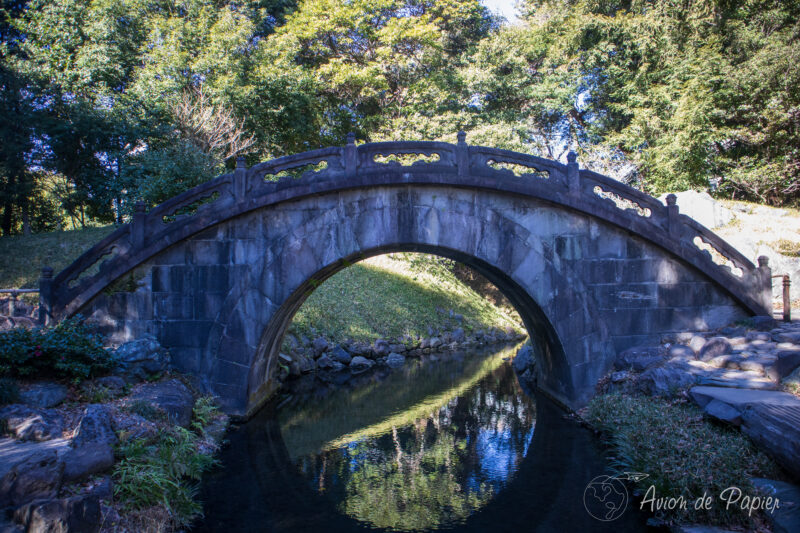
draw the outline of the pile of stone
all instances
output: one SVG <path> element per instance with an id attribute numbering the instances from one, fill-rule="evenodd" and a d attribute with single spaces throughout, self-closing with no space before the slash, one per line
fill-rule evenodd
<path id="1" fill-rule="evenodd" d="M 510 328 L 503 330 L 495 328 L 468 334 L 460 327 L 450 331 L 438 331 L 431 329 L 428 336 L 418 338 L 403 336 L 397 339 L 378 339 L 374 343 L 350 342 L 332 344 L 325 337 L 319 336 L 312 340 L 304 336 L 298 338 L 288 333 L 283 341 L 286 352 L 279 355 L 280 370 L 278 374 L 278 380 L 293 379 L 312 372 L 341 372 L 346 370 L 355 374 L 361 373 L 377 364 L 393 368 L 401 368 L 405 363 L 407 358 L 418 358 L 425 355 L 516 341 L 526 337 Z"/>
<path id="2" fill-rule="evenodd" d="M 796 478 L 800 480 L 800 397 L 782 390 L 800 389 L 800 322 L 776 323 L 771 317 L 756 317 L 747 324 L 730 326 L 714 332 L 679 333 L 665 336 L 660 345 L 635 347 L 619 353 L 606 385 L 607 389 L 643 393 L 656 396 L 687 396 L 702 408 L 709 418 L 740 428 L 758 446 L 773 457 Z"/>
<path id="3" fill-rule="evenodd" d="M 6 435 L 0 438 L 0 531 L 7 532 L 94 532 L 100 529 L 103 502 L 112 498 L 113 488 L 109 473 L 114 464 L 114 447 L 120 434 L 127 439 L 154 437 L 160 429 L 158 425 L 127 408 L 134 404 L 147 404 L 168 422 L 186 427 L 190 425 L 195 398 L 186 385 L 176 379 L 150 382 L 167 369 L 169 360 L 166 352 L 154 339 L 146 338 L 122 346 L 115 351 L 121 365 L 115 375 L 85 381 L 79 389 L 81 396 L 102 398 L 108 403 L 94 403 L 76 407 L 69 388 L 59 383 L 43 382 L 21 385 L 17 403 L 0 407 L 0 424 Z M 4 522 L 4 517 L 12 517 L 12 522 Z"/>

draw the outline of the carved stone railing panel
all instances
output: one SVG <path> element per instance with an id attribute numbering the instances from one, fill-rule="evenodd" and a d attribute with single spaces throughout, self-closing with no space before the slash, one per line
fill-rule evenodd
<path id="1" fill-rule="evenodd" d="M 309 179 L 318 178 L 343 173 L 342 149 L 338 146 L 279 158 L 263 163 L 258 164 L 249 169 L 246 176 L 247 183 L 246 192 L 257 193 L 264 190 L 263 185 L 284 180 Z"/>
<path id="2" fill-rule="evenodd" d="M 566 183 L 567 168 L 564 164 L 530 155 L 492 148 L 471 146 L 469 149 L 470 155 L 469 159 L 471 171 L 484 174 L 497 174 L 503 177 L 540 180 L 544 179 L 551 181 L 553 185 Z"/>
<path id="3" fill-rule="evenodd" d="M 580 170 L 580 187 L 583 198 L 590 197 L 590 201 L 598 203 L 611 209 L 621 211 L 632 217 L 645 219 L 656 227 L 663 230 L 668 228 L 668 210 L 666 206 L 656 199 L 640 191 L 608 177 L 588 170 Z"/>
<path id="4" fill-rule="evenodd" d="M 596 185 L 593 189 L 593 193 L 603 199 L 610 201 L 617 208 L 625 211 L 629 211 L 643 217 L 649 217 L 652 215 L 652 211 L 649 207 L 644 207 L 634 200 L 620 195 L 612 191 L 605 191 L 600 185 Z"/>
<path id="5" fill-rule="evenodd" d="M 712 262 L 721 269 L 742 280 L 751 275 L 756 271 L 755 265 L 737 250 L 713 232 L 690 217 L 681 215 L 682 228 L 681 238 L 683 243 L 698 251 L 708 260 Z"/>
<path id="6" fill-rule="evenodd" d="M 714 246 L 705 240 L 702 236 L 698 235 L 692 240 L 692 244 L 706 256 L 709 260 L 730 272 L 733 275 L 737 277 L 742 278 L 745 272 L 735 264 L 732 260 L 727 257 Z"/>
<path id="7" fill-rule="evenodd" d="M 416 142 L 385 142 L 360 145 L 356 147 L 357 153 L 358 171 L 364 171 L 390 169 L 424 168 L 430 171 L 445 168 L 453 169 L 456 165 L 455 147 L 447 143 L 422 141 Z"/>

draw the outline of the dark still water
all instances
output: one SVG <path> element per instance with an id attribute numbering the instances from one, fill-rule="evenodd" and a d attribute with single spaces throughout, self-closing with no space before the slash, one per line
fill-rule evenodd
<path id="1" fill-rule="evenodd" d="M 589 432 L 564 417 L 562 411 L 544 398 L 527 394 L 521 387 L 509 362 L 517 348 L 509 347 L 501 351 L 458 353 L 409 362 L 400 370 L 377 369 L 337 384 L 310 380 L 305 385 L 308 393 L 296 393 L 279 407 L 269 406 L 253 419 L 228 433 L 230 444 L 220 455 L 221 465 L 205 478 L 202 495 L 205 515 L 194 531 L 348 532 L 353 531 L 429 531 L 433 530 L 489 532 L 556 531 L 645 531 L 644 516 L 630 508 L 612 523 L 593 519 L 582 504 L 588 481 L 608 471 L 601 449 Z"/>

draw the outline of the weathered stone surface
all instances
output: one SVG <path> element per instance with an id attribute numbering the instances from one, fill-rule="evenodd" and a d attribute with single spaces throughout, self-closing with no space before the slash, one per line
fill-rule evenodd
<path id="1" fill-rule="evenodd" d="M 60 384 L 48 382 L 43 382 L 30 385 L 19 390 L 19 398 L 21 403 L 34 407 L 43 408 L 49 408 L 54 407 L 62 403 L 67 398 L 68 389 L 64 386 Z"/>
<path id="2" fill-rule="evenodd" d="M 18 509 L 15 513 L 15 520 L 26 526 L 28 533 L 94 533 L 100 530 L 101 522 L 101 511 L 98 495 L 81 495 L 63 499 L 53 499 L 41 502 L 35 502 Z"/>
<path id="3" fill-rule="evenodd" d="M 707 342 L 706 338 L 698 335 L 694 335 L 688 342 L 688 347 L 692 349 L 696 354 L 700 352 Z"/>
<path id="4" fill-rule="evenodd" d="M 124 343 L 117 348 L 114 353 L 119 365 L 116 371 L 117 373 L 133 380 L 141 380 L 165 371 L 170 363 L 169 354 L 153 336 L 143 336 L 143 337 Z"/>
<path id="5" fill-rule="evenodd" d="M 796 369 L 800 366 L 800 350 L 783 350 L 776 353 L 777 358 L 774 363 L 767 370 L 767 375 L 772 379 L 776 381 L 780 381 L 785 377 L 789 376 Z"/>
<path id="6" fill-rule="evenodd" d="M 330 346 L 328 342 L 325 338 L 321 337 L 317 337 L 313 342 L 312 347 L 316 358 L 319 356 L 330 348 Z"/>
<path id="7" fill-rule="evenodd" d="M 777 321 L 773 317 L 769 316 L 761 315 L 750 318 L 750 322 L 753 328 L 760 331 L 769 331 L 777 326 Z"/>
<path id="8" fill-rule="evenodd" d="M 0 409 L 0 420 L 5 426 L 9 433 L 19 440 L 26 440 L 43 441 L 60 438 L 63 432 L 63 421 L 60 415 L 53 410 L 32 408 L 24 405 L 14 404 Z"/>
<path id="9" fill-rule="evenodd" d="M 780 501 L 780 507 L 771 512 L 765 513 L 772 525 L 772 529 L 773 533 L 795 533 L 800 531 L 800 487 L 786 482 L 761 478 L 752 478 L 752 484 L 766 496 L 770 496 L 776 498 Z"/>
<path id="10" fill-rule="evenodd" d="M 114 454 L 113 449 L 110 445 L 100 442 L 85 444 L 79 447 L 71 449 L 63 454 L 62 458 L 64 462 L 64 480 L 69 481 L 81 479 L 94 474 L 102 472 L 112 467 L 114 463 Z"/>
<path id="11" fill-rule="evenodd" d="M 456 342 L 461 343 L 465 341 L 466 337 L 466 336 L 465 332 L 463 328 L 458 328 L 453 331 L 451 336 L 453 341 Z"/>
<path id="12" fill-rule="evenodd" d="M 0 508 L 10 505 L 18 506 L 37 499 L 49 499 L 55 497 L 62 484 L 64 464 L 59 458 L 55 450 L 39 451 L 18 463 L 0 480 Z"/>
<path id="13" fill-rule="evenodd" d="M 772 341 L 772 334 L 766 331 L 751 331 L 746 334 L 746 340 L 749 341 L 759 340 L 762 341 Z"/>
<path id="14" fill-rule="evenodd" d="M 386 364 L 392 368 L 399 368 L 403 366 L 405 362 L 405 357 L 399 354 L 393 352 L 388 355 L 386 359 Z"/>
<path id="15" fill-rule="evenodd" d="M 334 361 L 330 357 L 326 355 L 322 355 L 316 362 L 317 368 L 324 370 L 328 370 L 334 368 Z"/>
<path id="16" fill-rule="evenodd" d="M 698 376 L 697 381 L 697 385 L 744 389 L 771 390 L 777 389 L 777 384 L 768 378 L 764 377 L 760 372 L 741 371 L 737 370 L 722 369 L 710 375 L 706 374 Z"/>
<path id="17" fill-rule="evenodd" d="M 374 352 L 377 357 L 381 357 L 388 356 L 391 352 L 390 345 L 385 339 L 379 339 L 375 341 L 373 349 Z"/>
<path id="18" fill-rule="evenodd" d="M 773 334 L 772 337 L 775 342 L 784 342 L 796 344 L 800 344 L 800 331 L 789 331 L 787 332 L 782 331 Z"/>
<path id="19" fill-rule="evenodd" d="M 535 364 L 533 349 L 531 345 L 527 343 L 519 349 L 512 362 L 512 366 L 517 373 L 522 373 L 529 369 L 533 368 Z"/>
<path id="20" fill-rule="evenodd" d="M 762 403 L 755 403 L 747 406 L 742 414 L 742 431 L 750 437 L 758 446 L 766 451 L 771 455 L 796 478 L 800 479 L 800 407 Z"/>
<path id="21" fill-rule="evenodd" d="M 352 359 L 351 355 L 338 344 L 330 353 L 330 357 L 334 360 L 344 365 L 349 365 Z"/>
<path id="22" fill-rule="evenodd" d="M 362 356 L 356 356 L 351 359 L 349 366 L 352 372 L 359 373 L 364 371 L 370 368 L 375 364 L 374 361 L 367 359 Z"/>
<path id="23" fill-rule="evenodd" d="M 731 353 L 732 347 L 728 339 L 721 337 L 713 337 L 707 341 L 699 351 L 697 358 L 703 361 L 707 361 L 721 355 Z"/>
<path id="24" fill-rule="evenodd" d="M 85 445 L 104 444 L 112 447 L 117 442 L 117 438 L 112 427 L 109 407 L 101 404 L 92 404 L 87 406 L 81 418 L 73 440 L 73 446 L 79 448 Z"/>
<path id="25" fill-rule="evenodd" d="M 688 346 L 680 344 L 675 344 L 670 346 L 668 350 L 668 354 L 669 358 L 682 359 L 693 359 L 696 355 L 694 351 Z"/>
<path id="26" fill-rule="evenodd" d="M 695 377 L 690 374 L 683 368 L 670 365 L 661 367 L 651 368 L 643 373 L 636 382 L 638 387 L 641 391 L 654 396 L 671 396 L 682 390 L 687 388 L 695 383 Z"/>
<path id="27" fill-rule="evenodd" d="M 190 424 L 194 402 L 193 396 L 187 387 L 177 379 L 145 384 L 141 386 L 130 395 L 131 401 L 147 401 L 165 412 L 174 423 L 186 427 Z"/>
<path id="28" fill-rule="evenodd" d="M 732 406 L 716 399 L 712 399 L 704 408 L 704 413 L 717 420 L 737 426 L 742 424 L 741 412 Z"/>
<path id="29" fill-rule="evenodd" d="M 615 369 L 620 370 L 624 370 L 631 369 L 638 372 L 641 372 L 651 367 L 661 363 L 664 359 L 661 355 L 661 347 L 657 346 L 639 346 L 626 350 L 619 354 L 615 360 L 614 365 Z"/>

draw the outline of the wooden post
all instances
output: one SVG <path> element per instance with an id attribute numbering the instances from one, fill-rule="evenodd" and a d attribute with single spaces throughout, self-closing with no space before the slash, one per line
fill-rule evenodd
<path id="1" fill-rule="evenodd" d="M 791 309 L 790 288 L 790 284 L 791 284 L 789 275 L 785 274 L 782 278 L 783 300 L 783 319 L 786 323 L 791 321 Z"/>

